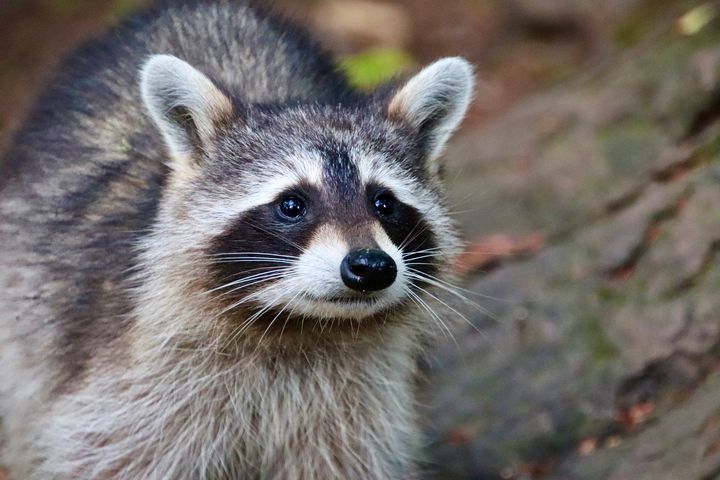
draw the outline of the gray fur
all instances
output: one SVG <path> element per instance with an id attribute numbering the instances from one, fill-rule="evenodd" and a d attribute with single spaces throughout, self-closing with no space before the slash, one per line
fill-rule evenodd
<path id="1" fill-rule="evenodd" d="M 413 425 L 411 379 L 419 343 L 433 330 L 406 295 L 414 280 L 407 276 L 374 312 L 329 313 L 280 299 L 291 278 L 268 283 L 275 300 L 259 300 L 231 310 L 223 303 L 230 296 L 210 295 L 217 283 L 210 251 L 258 235 L 258 244 L 285 247 L 243 223 L 246 216 L 265 208 L 271 187 L 285 188 L 314 181 L 313 187 L 328 207 L 306 230 L 297 231 L 302 246 L 329 250 L 350 239 L 373 239 L 399 260 L 433 242 L 434 273 L 442 277 L 457 245 L 433 161 L 470 101 L 469 67 L 460 59 L 449 65 L 466 78 L 434 99 L 449 104 L 447 122 L 441 108 L 429 127 L 418 120 L 418 109 L 429 108 L 427 88 L 416 104 L 404 89 L 402 106 L 392 109 L 394 88 L 364 97 L 348 87 L 305 34 L 243 1 L 175 2 L 137 18 L 85 47 L 66 62 L 0 165 L 0 416 L 7 437 L 5 459 L 15 479 L 406 478 L 412 476 L 417 434 Z M 423 227 L 409 232 L 380 229 L 378 220 L 367 214 L 365 189 L 377 183 L 390 187 Z M 257 302 L 277 302 L 277 310 L 290 306 L 282 331 L 266 326 L 237 329 L 246 318 L 264 313 Z M 314 267 L 312 258 L 292 267 L 311 273 L 306 280 L 321 282 L 334 271 Z M 188 87 L 187 72 L 196 71 L 202 88 Z M 184 117 L 166 116 L 178 104 Z"/>

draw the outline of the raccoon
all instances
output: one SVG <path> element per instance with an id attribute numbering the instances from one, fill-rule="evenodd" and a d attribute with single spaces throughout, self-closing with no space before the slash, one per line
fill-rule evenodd
<path id="1" fill-rule="evenodd" d="M 356 92 L 305 31 L 246 1 L 196 1 L 169 2 L 143 13 L 88 44 L 64 62 L 57 77 L 38 101 L 0 166 L 0 411 L 5 442 L 4 460 L 14 479 L 395 479 L 415 477 L 420 436 L 414 420 L 412 387 L 417 351 L 437 332 L 439 320 L 428 306 L 444 283 L 458 243 L 443 194 L 439 156 L 468 109 L 475 75 L 462 58 L 443 58 L 411 77 L 366 93 Z"/>

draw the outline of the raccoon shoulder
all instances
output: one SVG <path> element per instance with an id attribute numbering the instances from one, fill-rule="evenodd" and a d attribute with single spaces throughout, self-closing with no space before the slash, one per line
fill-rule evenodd
<path id="1" fill-rule="evenodd" d="M 110 157 L 126 158 L 132 154 L 142 155 L 159 149 L 153 138 L 147 146 L 146 134 L 153 131 L 138 93 L 138 71 L 149 57 L 156 54 L 174 55 L 195 66 L 224 91 L 231 91 L 242 102 L 261 104 L 281 104 L 300 101 L 333 103 L 352 95 L 344 77 L 334 69 L 332 58 L 315 43 L 305 30 L 281 18 L 267 8 L 250 1 L 224 1 L 183 0 L 163 2 L 87 43 L 64 61 L 46 92 L 38 99 L 1 167 L 1 178 L 38 167 L 35 162 L 52 162 L 56 168 L 68 165 L 78 154 L 83 161 L 88 157 L 101 162 Z M 98 149 L 91 155 L 82 155 L 88 149 Z"/>

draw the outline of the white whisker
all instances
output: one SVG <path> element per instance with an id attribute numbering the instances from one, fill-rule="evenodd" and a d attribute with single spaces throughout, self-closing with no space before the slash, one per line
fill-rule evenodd
<path id="1" fill-rule="evenodd" d="M 268 332 L 274 323 L 286 309 L 303 291 L 300 291 L 294 295 L 280 310 L 270 322 L 258 341 L 258 344 L 260 344 L 265 336 Z"/>
<path id="2" fill-rule="evenodd" d="M 281 275 L 290 270 L 286 267 L 276 267 L 269 270 L 259 273 L 255 274 L 235 280 L 214 288 L 208 291 L 207 293 L 212 293 L 219 290 L 224 290 L 228 288 L 233 287 L 237 285 L 241 285 L 249 281 L 253 281 L 264 277 L 268 277 L 276 275 Z M 230 291 L 236 291 L 235 289 Z"/>
<path id="3" fill-rule="evenodd" d="M 429 296 L 435 300 L 440 303 L 451 311 L 456 314 L 470 326 L 478 333 L 482 335 L 483 333 L 478 327 L 463 314 L 435 295 L 431 293 L 427 290 L 417 285 L 411 285 L 411 287 L 419 290 Z"/>
<path id="4" fill-rule="evenodd" d="M 486 299 L 496 301 L 496 302 L 513 303 L 513 301 L 509 299 L 505 299 L 498 297 L 496 297 L 471 290 L 430 275 L 424 273 L 414 268 L 409 268 L 410 272 L 416 275 L 420 275 L 425 279 L 433 280 L 457 291 L 461 291 L 471 295 L 477 296 Z M 405 264 L 409 267 L 416 264 L 410 263 Z M 480 306 L 478 305 L 473 302 L 474 306 Z"/>
<path id="5" fill-rule="evenodd" d="M 502 321 L 497 316 L 487 309 L 458 292 L 452 288 L 443 284 L 439 279 L 435 279 L 420 275 L 409 270 L 408 276 L 417 280 L 422 281 L 441 289 L 453 295 L 467 304 L 475 308 L 495 321 L 499 323 Z"/>
<path id="6" fill-rule="evenodd" d="M 267 252 L 227 252 L 223 253 L 220 253 L 209 255 L 213 257 L 228 256 L 252 256 L 273 257 L 280 258 L 295 259 L 299 258 L 298 256 L 278 254 Z"/>
<path id="7" fill-rule="evenodd" d="M 214 264 L 233 263 L 268 263 L 284 265 L 290 265 L 294 263 L 288 260 L 272 259 L 256 258 L 249 259 L 243 258 L 222 258 L 224 259 L 217 260 L 213 262 Z"/>
<path id="8" fill-rule="evenodd" d="M 432 318 L 438 322 L 438 325 L 443 328 L 440 329 L 445 331 L 447 337 L 452 339 L 455 344 L 459 346 L 452 332 L 447 325 L 431 307 L 418 295 L 412 291 L 408 290 L 409 299 L 410 298 L 414 301 L 422 308 L 430 314 Z"/>

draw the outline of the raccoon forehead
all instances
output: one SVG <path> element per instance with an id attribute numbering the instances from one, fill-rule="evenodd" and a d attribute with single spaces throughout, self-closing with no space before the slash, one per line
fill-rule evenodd
<path id="1" fill-rule="evenodd" d="M 318 188 L 322 187 L 323 167 L 322 159 L 317 153 L 310 151 L 301 151 L 288 154 L 278 159 L 250 162 L 240 165 L 234 165 L 230 167 L 224 165 L 214 169 L 208 175 L 209 181 L 203 185 L 204 196 L 211 200 L 222 197 L 224 206 L 223 210 L 229 213 L 248 210 L 263 204 L 270 203 L 283 193 L 299 185 L 311 185 Z"/>
<path id="2" fill-rule="evenodd" d="M 318 190 L 338 195 L 349 194 L 370 185 L 378 185 L 391 189 L 401 202 L 415 204 L 433 203 L 436 196 L 432 187 L 427 180 L 419 177 L 389 153 L 370 148 L 366 145 L 321 144 L 298 146 L 294 149 L 275 153 L 272 158 L 259 158 L 238 166 L 238 177 L 224 173 L 218 177 L 231 196 L 238 196 L 237 208 L 243 210 L 270 202 L 282 193 L 302 185 L 310 185 Z M 343 200 L 350 200 L 346 195 Z"/>
<path id="3" fill-rule="evenodd" d="M 187 191 L 183 209 L 184 215 L 192 219 L 193 231 L 203 232 L 202 238 L 221 234 L 242 215 L 256 208 L 276 202 L 282 194 L 292 192 L 295 188 L 305 192 L 308 186 L 324 197 L 324 201 L 346 206 L 366 201 L 367 186 L 377 186 L 389 188 L 399 200 L 421 212 L 434 227 L 442 228 L 446 214 L 438 193 L 432 184 L 414 176 L 394 159 L 376 150 L 352 146 L 331 148 L 326 145 L 323 149 L 316 146 L 296 149 L 271 158 L 259 158 L 253 161 L 225 163 L 214 168 L 214 172 L 208 176 L 198 192 Z"/>
<path id="4" fill-rule="evenodd" d="M 366 185 L 374 184 L 383 186 L 391 190 L 400 201 L 409 204 L 417 204 L 426 208 L 432 208 L 437 195 L 428 178 L 419 178 L 414 171 L 406 168 L 400 162 L 386 155 L 370 151 L 361 151 L 357 156 L 357 165 L 360 184 Z"/>

